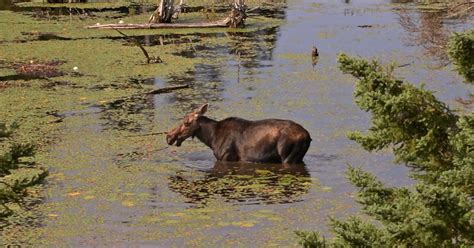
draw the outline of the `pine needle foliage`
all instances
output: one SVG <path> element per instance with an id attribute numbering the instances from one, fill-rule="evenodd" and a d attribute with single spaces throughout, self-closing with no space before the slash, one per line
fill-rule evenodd
<path id="1" fill-rule="evenodd" d="M 335 235 L 331 241 L 314 232 L 297 232 L 302 247 L 472 247 L 474 243 L 474 211 L 473 207 L 474 179 L 474 112 L 464 116 L 458 116 L 443 103 L 436 99 L 432 92 L 397 79 L 392 76 L 393 66 L 384 69 L 376 60 L 371 62 L 341 54 L 338 58 L 342 72 L 352 75 L 358 79 L 354 95 L 356 104 L 362 109 L 372 114 L 372 125 L 366 133 L 356 132 L 349 133 L 349 138 L 359 143 L 368 151 L 375 151 L 385 148 L 392 149 L 397 161 L 413 168 L 412 175 L 418 182 L 413 189 L 390 187 L 386 186 L 374 176 L 357 168 L 348 168 L 347 177 L 358 189 L 357 198 L 365 214 L 372 217 L 377 221 L 368 223 L 354 216 L 344 221 L 331 219 L 330 224 Z"/>
<path id="2" fill-rule="evenodd" d="M 30 144 L 21 144 L 14 141 L 13 135 L 18 126 L 16 124 L 8 125 L 4 123 L 0 123 L 0 204 L 0 219 L 13 213 L 13 212 L 8 205 L 12 203 L 21 203 L 22 199 L 26 193 L 25 188 L 38 182 L 47 175 L 46 170 L 29 168 L 22 170 L 20 169 L 27 166 L 20 159 L 34 155 L 35 149 L 34 145 Z"/>
<path id="3" fill-rule="evenodd" d="M 17 143 L 12 141 L 12 135 L 14 131 L 18 126 L 15 124 L 9 125 L 9 126 L 4 123 L 0 123 L 0 144 L 2 148 L 0 152 L 0 177 L 10 174 L 10 170 L 17 169 L 20 164 L 20 159 L 23 157 L 29 157 L 34 155 L 34 146 L 30 144 L 23 144 Z"/>
<path id="4" fill-rule="evenodd" d="M 474 29 L 460 33 L 455 33 L 450 39 L 448 43 L 448 54 L 450 59 L 453 63 L 456 71 L 465 78 L 467 82 L 474 82 Z"/>

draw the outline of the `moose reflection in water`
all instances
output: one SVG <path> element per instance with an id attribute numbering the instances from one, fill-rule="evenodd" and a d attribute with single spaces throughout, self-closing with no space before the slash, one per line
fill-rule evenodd
<path id="1" fill-rule="evenodd" d="M 182 123 L 172 130 L 168 132 L 166 139 L 168 144 L 180 146 L 183 141 L 190 137 L 196 136 L 199 140 L 212 149 L 217 160 L 224 161 L 240 161 L 262 163 L 284 163 L 293 164 L 302 163 L 304 156 L 309 148 L 311 141 L 310 134 L 300 125 L 294 122 L 287 120 L 270 119 L 255 121 L 251 121 L 233 117 L 228 118 L 221 121 L 216 121 L 206 117 L 204 115 L 209 105 L 205 104 L 189 114 L 183 119 Z"/>
<path id="2" fill-rule="evenodd" d="M 277 204 L 297 202 L 302 200 L 301 196 L 307 194 L 311 186 L 311 178 L 304 164 L 259 164 L 217 161 L 212 169 L 207 170 L 205 176 L 199 179 L 195 179 L 183 173 L 170 177 L 169 187 L 173 191 L 181 194 L 186 198 L 186 202 L 201 205 L 205 205 L 209 202 L 215 199 L 224 199 L 224 201 L 236 204 L 254 205 L 255 204 Z"/>

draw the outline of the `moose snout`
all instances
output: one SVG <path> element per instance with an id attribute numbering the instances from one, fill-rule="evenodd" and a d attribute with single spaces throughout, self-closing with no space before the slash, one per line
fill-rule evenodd
<path id="1" fill-rule="evenodd" d="M 176 138 L 176 137 L 177 136 L 168 134 L 166 137 L 166 142 L 167 140 L 168 145 L 173 145 L 174 141 L 175 143 Z"/>

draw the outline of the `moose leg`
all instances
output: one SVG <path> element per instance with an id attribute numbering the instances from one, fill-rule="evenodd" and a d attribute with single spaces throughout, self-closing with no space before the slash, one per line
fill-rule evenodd
<path id="1" fill-rule="evenodd" d="M 282 159 L 283 163 L 290 164 L 296 164 L 303 163 L 303 158 L 309 148 L 310 144 L 310 142 L 301 142 L 293 145 L 290 153 L 284 159 L 282 156 Z"/>
<path id="2" fill-rule="evenodd" d="M 214 149 L 214 154 L 217 160 L 222 161 L 228 161 L 230 162 L 235 161 L 239 161 L 240 159 L 237 149 L 236 149 L 234 144 L 225 144 L 223 145 L 217 149 Z"/>
<path id="3" fill-rule="evenodd" d="M 223 155 L 222 156 L 220 160 L 222 161 L 235 162 L 240 160 L 238 156 L 234 153 L 226 153 Z"/>
<path id="4" fill-rule="evenodd" d="M 284 163 L 288 163 L 286 162 L 285 162 L 290 155 L 294 149 L 294 143 L 286 139 L 279 141 L 277 146 L 278 154 L 280 155 L 281 161 Z"/>

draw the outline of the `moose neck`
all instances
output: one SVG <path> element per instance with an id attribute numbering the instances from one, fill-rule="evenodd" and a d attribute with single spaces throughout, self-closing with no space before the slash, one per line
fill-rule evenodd
<path id="1" fill-rule="evenodd" d="M 218 122 L 214 120 L 204 116 L 202 116 L 197 120 L 200 126 L 199 130 L 195 133 L 195 136 L 202 142 L 212 149 L 213 149 L 212 145 L 215 138 L 215 131 L 217 123 Z"/>

